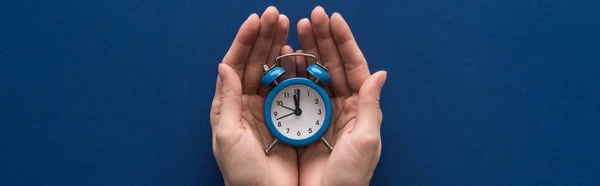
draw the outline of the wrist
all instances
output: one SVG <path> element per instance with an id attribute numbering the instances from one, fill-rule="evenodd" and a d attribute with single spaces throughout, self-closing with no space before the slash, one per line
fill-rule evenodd
<path id="1" fill-rule="evenodd" d="M 246 178 L 230 179 L 223 176 L 224 180 L 224 185 L 227 186 L 237 186 L 258 185 L 267 185 L 288 186 L 297 186 L 299 185 L 297 179 L 296 181 L 292 180 L 282 180 L 272 179 L 259 180 L 261 179 L 255 177 L 251 178 Z"/>

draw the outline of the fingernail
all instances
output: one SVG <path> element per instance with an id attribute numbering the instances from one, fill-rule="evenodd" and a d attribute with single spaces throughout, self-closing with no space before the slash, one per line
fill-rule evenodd
<path id="1" fill-rule="evenodd" d="M 279 18 L 281 19 L 284 18 L 282 19 L 288 18 L 285 14 L 279 14 Z"/>
<path id="2" fill-rule="evenodd" d="M 223 65 L 225 64 L 220 63 L 218 66 L 218 75 L 221 82 L 223 81 L 224 66 Z"/>
<path id="3" fill-rule="evenodd" d="M 386 81 L 387 77 L 387 71 L 382 71 L 383 74 L 382 74 L 378 80 L 378 83 L 380 87 L 383 87 Z"/>
<path id="4" fill-rule="evenodd" d="M 247 19 L 248 20 L 254 16 L 259 16 L 255 13 L 253 13 L 249 15 Z"/>
<path id="5" fill-rule="evenodd" d="M 336 15 L 341 17 L 338 12 L 334 12 L 331 17 L 330 20 L 330 27 L 333 29 L 337 27 L 337 21 L 335 21 L 336 19 L 335 20 Z"/>
<path id="6" fill-rule="evenodd" d="M 269 6 L 264 10 L 266 11 L 270 9 L 274 9 L 277 10 L 275 6 Z"/>
<path id="7" fill-rule="evenodd" d="M 278 22 L 279 28 L 277 29 L 289 30 L 290 25 L 289 18 L 284 14 L 279 14 Z M 283 21 L 283 24 L 280 23 Z"/>
<path id="8" fill-rule="evenodd" d="M 298 22 L 304 22 L 302 21 L 307 22 L 310 24 L 310 20 L 307 18 L 303 18 Z"/>
<path id="9" fill-rule="evenodd" d="M 316 6 L 313 10 L 314 11 L 310 14 L 317 12 L 315 11 L 322 11 L 326 13 L 323 7 L 319 6 Z"/>

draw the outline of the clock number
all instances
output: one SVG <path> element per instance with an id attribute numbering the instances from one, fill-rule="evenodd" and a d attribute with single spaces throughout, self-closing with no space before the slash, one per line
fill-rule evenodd
<path id="1" fill-rule="evenodd" d="M 319 104 L 319 100 L 317 99 L 315 99 L 315 104 Z"/>
<path id="2" fill-rule="evenodd" d="M 288 98 L 289 96 L 289 92 L 285 92 L 284 94 L 284 98 Z"/>
<path id="3" fill-rule="evenodd" d="M 278 127 L 281 127 L 281 122 L 278 122 Z"/>
<path id="4" fill-rule="evenodd" d="M 316 125 L 319 125 L 320 124 L 318 119 L 316 122 Z"/>
<path id="5" fill-rule="evenodd" d="M 322 113 L 321 109 L 318 109 L 318 115 L 321 115 Z"/>
<path id="6" fill-rule="evenodd" d="M 277 101 L 277 106 L 283 106 L 283 102 L 281 101 Z"/>
<path id="7" fill-rule="evenodd" d="M 276 117 L 278 113 L 276 112 L 273 113 L 275 117 Z"/>
<path id="8" fill-rule="evenodd" d="M 307 91 L 307 97 L 310 97 L 310 91 Z"/>
<path id="9" fill-rule="evenodd" d="M 300 131 L 298 131 L 296 135 L 299 136 L 301 135 Z"/>
<path id="10" fill-rule="evenodd" d="M 300 89 L 294 89 L 294 93 L 298 95 L 300 94 Z"/>
<path id="11" fill-rule="evenodd" d="M 313 132 L 311 127 L 310 129 L 309 127 L 308 132 L 311 133 Z"/>
<path id="12" fill-rule="evenodd" d="M 290 134 L 289 133 L 290 128 L 286 128 L 287 132 L 286 134 Z"/>

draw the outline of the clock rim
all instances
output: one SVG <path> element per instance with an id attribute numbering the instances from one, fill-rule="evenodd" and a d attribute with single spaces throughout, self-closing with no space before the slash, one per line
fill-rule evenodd
<path id="1" fill-rule="evenodd" d="M 327 93 L 324 88 L 312 81 L 308 79 L 304 78 L 290 78 L 283 81 L 273 88 L 269 93 L 265 101 L 264 112 L 265 122 L 271 134 L 281 141 L 289 145 L 297 147 L 306 146 L 312 143 L 320 138 L 328 130 L 332 113 L 331 111 L 332 109 L 331 101 Z M 277 130 L 275 124 L 270 116 L 272 103 L 275 97 L 280 91 L 289 86 L 298 84 L 305 85 L 315 90 L 322 98 L 322 102 L 324 103 L 326 112 L 324 120 L 321 124 L 321 128 L 312 136 L 301 140 L 289 138 L 284 135 Z"/>

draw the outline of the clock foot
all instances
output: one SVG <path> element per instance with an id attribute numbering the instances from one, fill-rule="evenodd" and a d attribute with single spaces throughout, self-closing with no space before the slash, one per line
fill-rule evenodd
<path id="1" fill-rule="evenodd" d="M 268 147 L 264 152 L 266 153 L 264 154 L 268 156 L 273 147 L 280 141 L 276 138 L 274 140 Z"/>
<path id="2" fill-rule="evenodd" d="M 331 144 L 323 137 L 321 137 L 321 141 L 325 144 L 330 151 L 331 153 L 333 150 L 333 146 L 331 146 Z"/>

